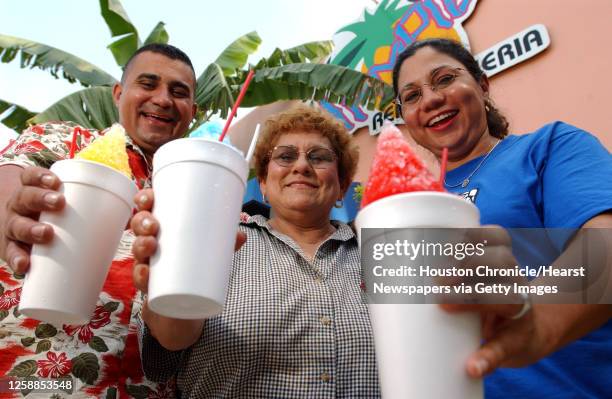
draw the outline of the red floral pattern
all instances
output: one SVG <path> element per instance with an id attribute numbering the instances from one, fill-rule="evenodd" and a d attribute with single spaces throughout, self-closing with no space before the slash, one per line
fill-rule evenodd
<path id="1" fill-rule="evenodd" d="M 97 306 L 91 319 L 89 323 L 84 325 L 64 325 L 63 329 L 68 335 L 73 336 L 78 332 L 78 338 L 81 342 L 85 343 L 89 343 L 94 335 L 93 330 L 100 328 L 110 323 L 110 316 L 111 312 L 107 310 L 102 306 Z"/>
<path id="2" fill-rule="evenodd" d="M 65 375 L 71 370 L 72 366 L 72 362 L 67 357 L 66 353 L 60 353 L 58 356 L 56 353 L 49 351 L 47 354 L 47 360 L 37 360 L 38 369 L 38 373 L 40 377 L 49 378 L 57 378 Z"/>
<path id="3" fill-rule="evenodd" d="M 75 383 L 74 398 L 111 397 L 130 398 L 132 393 L 140 397 L 145 390 L 148 397 L 173 398 L 173 384 L 159 384 L 146 380 L 142 372 L 134 323 L 140 304 L 138 293 L 132 284 L 131 275 L 133 260 L 130 249 L 134 236 L 128 229 L 124 234 L 110 269 L 95 310 L 90 321 L 84 325 L 67 325 L 55 327 L 19 314 L 17 308 L 23 282 L 22 276 L 16 276 L 4 262 L 0 260 L 0 314 L 0 330 L 9 333 L 0 342 L 0 376 L 29 370 L 40 377 L 53 378 L 70 375 Z M 48 123 L 28 128 L 0 154 L 0 164 L 12 163 L 24 166 L 38 166 L 49 167 L 53 162 L 67 158 L 73 131 L 77 125 L 70 123 Z M 141 187 L 150 187 L 151 168 L 141 151 L 128 139 L 128 154 L 135 181 Z M 79 147 L 83 147 L 101 135 L 97 132 L 82 129 L 77 141 Z M 0 398 L 22 396 L 19 394 L 0 394 Z M 74 366 L 78 360 L 79 367 Z"/>
<path id="4" fill-rule="evenodd" d="M 13 290 L 6 290 L 0 297 L 0 310 L 7 310 L 19 303 L 20 297 L 21 292 L 22 288 L 18 288 Z"/>
<path id="5" fill-rule="evenodd" d="M 44 135 L 45 134 L 43 126 L 39 125 L 36 125 L 31 127 L 31 131 L 36 134 L 40 135 Z"/>
<path id="6" fill-rule="evenodd" d="M 28 142 L 17 144 L 13 150 L 13 153 L 16 155 L 31 153 L 36 153 L 44 149 L 45 148 L 44 144 L 39 141 L 34 140 Z"/>
<path id="7" fill-rule="evenodd" d="M 9 148 L 13 146 L 13 144 L 17 141 L 13 139 L 9 139 L 9 141 L 7 145 L 3 148 L 0 151 L 0 155 L 4 154 Z"/>

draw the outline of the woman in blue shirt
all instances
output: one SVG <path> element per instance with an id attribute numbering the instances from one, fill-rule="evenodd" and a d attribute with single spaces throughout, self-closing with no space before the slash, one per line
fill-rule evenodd
<path id="1" fill-rule="evenodd" d="M 495 224 L 507 228 L 567 228 L 612 227 L 612 159 L 609 152 L 589 133 L 562 122 L 551 123 L 531 133 L 518 136 L 508 134 L 508 123 L 489 99 L 489 82 L 472 55 L 459 43 L 444 39 L 429 39 L 412 43 L 398 57 L 393 73 L 393 83 L 403 119 L 415 140 L 440 158 L 443 148 L 448 148 L 448 164 L 445 186 L 448 191 L 461 194 L 480 209 L 482 224 Z M 484 344 L 468 361 L 468 373 L 475 378 L 489 375 L 485 381 L 486 397 L 521 398 L 541 398 L 612 397 L 612 386 L 609 382 L 612 372 L 612 305 L 558 304 L 535 304 L 530 312 L 513 317 L 508 315 L 508 305 L 444 305 L 451 311 L 479 311 L 489 328 Z M 557 249 L 559 255 L 564 247 L 560 244 Z"/>

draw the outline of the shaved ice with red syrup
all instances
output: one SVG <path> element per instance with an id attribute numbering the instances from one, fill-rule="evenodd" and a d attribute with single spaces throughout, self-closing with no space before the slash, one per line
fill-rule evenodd
<path id="1" fill-rule="evenodd" d="M 416 155 L 411 148 L 409 143 L 398 128 L 391 124 L 385 124 L 379 137 L 372 167 L 365 188 L 361 205 L 363 207 L 374 201 L 391 195 L 409 192 L 422 191 L 445 191 L 440 183 L 427 168 L 423 162 Z"/>

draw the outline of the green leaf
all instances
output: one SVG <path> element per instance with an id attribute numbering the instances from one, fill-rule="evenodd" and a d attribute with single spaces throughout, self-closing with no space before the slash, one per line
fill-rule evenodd
<path id="1" fill-rule="evenodd" d="M 118 65 L 123 67 L 129 58 L 141 45 L 137 30 L 130 20 L 119 0 L 100 0 L 101 14 L 110 30 L 112 38 L 121 37 L 108 46 L 112 53 Z"/>
<path id="2" fill-rule="evenodd" d="M 33 337 L 25 337 L 21 339 L 21 342 L 24 347 L 27 347 L 31 345 L 35 342 L 35 338 Z"/>
<path id="3" fill-rule="evenodd" d="M 209 65 L 203 73 L 198 79 L 196 83 L 196 91 L 195 98 L 199 107 L 205 111 L 220 112 L 223 119 L 228 115 L 227 109 L 232 107 L 234 102 L 232 90 L 227 82 L 222 70 L 218 64 L 214 63 Z"/>
<path id="4" fill-rule="evenodd" d="M 304 57 L 311 62 L 316 63 L 320 63 L 324 61 L 328 58 L 331 53 L 333 49 L 333 41 L 313 41 L 291 48 L 284 50 L 291 58 L 293 54 L 300 55 Z"/>
<path id="5" fill-rule="evenodd" d="M 13 309 L 13 316 L 16 318 L 18 318 L 21 314 L 18 309 L 18 306 L 15 306 Z"/>
<path id="6" fill-rule="evenodd" d="M 21 280 L 25 278 L 25 274 L 23 274 L 13 273 L 13 277 L 14 279 Z"/>
<path id="7" fill-rule="evenodd" d="M 37 364 L 35 360 L 27 360 L 20 363 L 15 366 L 8 374 L 9 376 L 22 377 L 27 377 L 33 375 L 37 370 Z"/>
<path id="8" fill-rule="evenodd" d="M 79 355 L 72 359 L 72 374 L 86 384 L 92 385 L 97 380 L 99 373 L 99 367 L 98 358 L 92 353 L 87 352 Z"/>
<path id="9" fill-rule="evenodd" d="M 124 8 L 119 0 L 100 0 L 101 15 L 102 15 L 107 25 L 111 32 L 111 36 L 114 37 L 130 33 L 136 33 L 137 31 L 135 27 L 130 20 Z"/>
<path id="10" fill-rule="evenodd" d="M 45 323 L 46 324 L 39 324 L 36 328 L 35 332 L 35 336 L 40 339 L 49 338 L 54 336 L 57 334 L 57 330 L 53 325 Z"/>
<path id="11" fill-rule="evenodd" d="M 393 88 L 382 81 L 357 71 L 336 65 L 327 64 L 297 63 L 274 68 L 269 68 L 257 71 L 249 89 L 243 99 L 242 106 L 249 107 L 265 104 L 280 100 L 299 99 L 323 100 L 335 103 L 343 103 L 349 106 L 360 103 L 370 109 L 382 109 L 393 100 Z"/>
<path id="12" fill-rule="evenodd" d="M 0 286 L 0 295 L 1 295 L 3 294 L 5 290 L 3 285 L 1 283 Z M 1 110 L 0 112 L 1 114 Z"/>
<path id="13" fill-rule="evenodd" d="M 222 70 L 224 75 L 227 76 L 234 74 L 236 70 L 241 68 L 247 63 L 248 56 L 256 52 L 262 41 L 256 31 L 254 31 L 240 37 L 230 44 L 217 58 L 214 63 L 218 65 Z"/>
<path id="14" fill-rule="evenodd" d="M 127 385 L 126 389 L 128 394 L 133 397 L 137 399 L 145 399 L 149 397 L 152 393 L 152 390 L 148 387 L 144 385 Z"/>
<path id="15" fill-rule="evenodd" d="M 72 121 L 84 127 L 101 130 L 110 126 L 114 123 L 118 121 L 118 112 L 114 104 L 112 94 L 112 89 L 105 87 L 96 87 L 85 89 L 69 95 L 63 98 L 41 113 L 32 118 L 29 123 L 36 124 L 48 121 L 57 120 L 61 120 Z"/>
<path id="16" fill-rule="evenodd" d="M 62 72 L 62 77 L 73 83 L 78 80 L 83 86 L 112 86 L 116 81 L 112 76 L 100 68 L 76 56 L 53 47 L 33 41 L 15 37 L 0 34 L 0 60 L 4 63 L 8 63 L 14 60 L 17 55 L 20 55 L 20 64 L 21 68 L 38 68 L 42 70 L 48 70 L 55 78 L 59 78 L 59 73 Z"/>
<path id="17" fill-rule="evenodd" d="M 119 305 L 119 302 L 113 301 L 112 301 L 104 304 L 103 308 L 108 311 L 111 312 L 113 312 L 118 309 Z"/>
<path id="18" fill-rule="evenodd" d="M 103 339 L 97 336 L 94 336 L 89 342 L 88 344 L 90 347 L 98 352 L 107 352 L 109 349 L 103 340 Z"/>
<path id="19" fill-rule="evenodd" d="M 18 132 L 23 131 L 27 126 L 27 120 L 37 114 L 23 107 L 16 104 L 7 102 L 0 99 L 0 114 L 8 110 L 8 112 L 0 122 L 12 129 Z"/>
<path id="20" fill-rule="evenodd" d="M 51 349 L 51 341 L 47 339 L 45 339 L 38 342 L 36 348 L 36 353 L 40 353 L 48 350 Z"/>
<path id="21" fill-rule="evenodd" d="M 335 103 L 343 103 L 349 106 L 359 103 L 370 109 L 382 109 L 393 100 L 393 88 L 380 80 L 357 71 L 340 66 L 328 64 L 298 63 L 272 68 L 265 68 L 257 71 L 240 106 L 251 107 L 272 103 L 281 100 L 302 99 L 323 100 Z M 196 94 L 196 100 L 202 109 L 218 111 L 223 119 L 227 116 L 246 76 L 246 71 L 235 77 L 224 77 L 216 64 L 211 64 L 197 83 Z"/>
<path id="22" fill-rule="evenodd" d="M 0 313 L 0 321 L 7 317 L 9 314 L 8 310 L 1 310 Z"/>
<path id="23" fill-rule="evenodd" d="M 144 46 L 153 43 L 161 43 L 168 44 L 169 36 L 167 32 L 164 27 L 166 25 L 160 21 L 151 32 L 144 42 Z"/>
<path id="24" fill-rule="evenodd" d="M 316 41 L 303 44 L 289 49 L 283 50 L 276 48 L 268 58 L 262 58 L 257 64 L 255 68 L 259 69 L 275 67 L 296 63 L 306 63 L 304 62 L 320 63 L 328 58 L 329 55 L 333 49 L 333 42 L 329 41 Z"/>
<path id="25" fill-rule="evenodd" d="M 124 67 L 127 62 L 134 52 L 138 49 L 139 45 L 138 38 L 135 34 L 128 34 L 108 45 L 107 47 L 112 53 L 115 60 L 120 67 Z"/>

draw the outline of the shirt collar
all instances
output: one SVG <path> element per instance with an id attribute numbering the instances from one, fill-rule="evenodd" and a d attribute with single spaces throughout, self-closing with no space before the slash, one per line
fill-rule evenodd
<path id="1" fill-rule="evenodd" d="M 336 231 L 327 239 L 331 239 L 341 241 L 348 241 L 355 238 L 355 234 L 353 230 L 346 224 L 342 222 L 335 220 L 331 220 L 331 224 L 336 227 Z M 242 224 L 249 225 L 256 225 L 267 230 L 271 235 L 271 228 L 268 222 L 268 219 L 261 215 L 252 215 L 247 218 Z"/>

